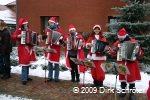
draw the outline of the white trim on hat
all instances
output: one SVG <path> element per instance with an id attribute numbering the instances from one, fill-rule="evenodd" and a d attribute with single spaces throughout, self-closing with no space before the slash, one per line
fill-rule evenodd
<path id="1" fill-rule="evenodd" d="M 95 27 L 99 27 L 100 29 L 101 31 L 101 29 L 100 25 L 95 25 L 93 28 L 94 31 Z"/>
<path id="2" fill-rule="evenodd" d="M 118 35 L 118 38 L 125 38 L 126 36 L 127 35 L 121 36 Z"/>
<path id="3" fill-rule="evenodd" d="M 27 24 L 29 22 L 24 22 L 21 24 Z"/>
<path id="4" fill-rule="evenodd" d="M 57 23 L 55 21 L 51 20 L 47 21 L 50 22 Z"/>
<path id="5" fill-rule="evenodd" d="M 77 30 L 74 28 L 70 28 L 69 31 L 73 30 Z"/>

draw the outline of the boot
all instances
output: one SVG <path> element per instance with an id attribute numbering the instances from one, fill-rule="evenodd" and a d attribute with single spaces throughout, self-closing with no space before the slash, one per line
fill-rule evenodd
<path id="1" fill-rule="evenodd" d="M 75 82 L 75 73 L 71 73 L 71 82 Z"/>
<path id="2" fill-rule="evenodd" d="M 105 90 L 103 86 L 103 81 L 97 81 L 97 89 L 99 92 L 103 92 L 104 94 L 104 90 Z"/>
<path id="3" fill-rule="evenodd" d="M 3 76 L 1 78 L 5 80 L 6 79 L 11 78 L 10 72 L 10 68 L 5 68 L 5 72 Z"/>
<path id="4" fill-rule="evenodd" d="M 134 84 L 130 84 L 129 87 L 129 100 L 136 100 L 134 96 L 135 90 L 135 82 Z"/>
<path id="5" fill-rule="evenodd" d="M 80 82 L 80 78 L 78 77 L 81 75 L 77 74 L 76 75 L 76 82 Z"/>
<path id="6" fill-rule="evenodd" d="M 96 80 L 94 80 L 92 85 L 91 86 L 91 87 L 95 87 L 99 85 L 97 83 L 99 82 Z"/>
<path id="7" fill-rule="evenodd" d="M 127 86 L 126 82 L 121 82 L 121 86 L 122 90 L 120 94 L 118 95 L 122 98 L 126 96 L 126 86 Z"/>

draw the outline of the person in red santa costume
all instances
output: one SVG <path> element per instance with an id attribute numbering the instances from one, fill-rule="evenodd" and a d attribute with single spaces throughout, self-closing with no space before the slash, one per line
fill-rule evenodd
<path id="1" fill-rule="evenodd" d="M 45 56 L 48 60 L 48 68 L 49 72 L 48 75 L 48 79 L 47 81 L 49 82 L 53 80 L 53 63 L 54 65 L 55 73 L 54 78 L 56 83 L 57 82 L 59 81 L 59 67 L 60 55 L 60 51 L 61 47 L 60 49 L 61 44 L 63 44 L 63 39 L 60 39 L 59 41 L 60 45 L 54 44 L 50 44 L 46 45 L 46 49 L 47 48 L 55 49 L 56 51 L 56 53 L 50 53 L 46 52 Z M 49 24 L 47 28 L 46 29 L 45 33 L 42 37 L 42 38 L 44 41 L 47 37 L 47 32 L 53 31 L 57 31 L 58 32 L 63 36 L 63 34 L 62 30 L 58 24 L 57 19 L 56 17 L 51 17 L 48 22 Z"/>
<path id="2" fill-rule="evenodd" d="M 32 32 L 30 28 L 29 30 L 28 23 L 27 19 L 23 18 L 20 18 L 19 21 L 19 28 L 17 29 L 16 30 L 11 36 L 11 39 L 14 40 L 18 41 L 18 52 L 19 62 L 19 66 L 22 66 L 22 82 L 24 85 L 28 82 L 26 81 L 32 81 L 31 77 L 30 79 L 29 76 L 29 68 L 31 65 L 30 66 L 31 62 L 37 61 L 36 60 L 36 56 L 33 50 L 33 46 L 32 45 L 22 44 L 21 43 L 21 39 L 23 35 L 21 34 L 23 30 L 24 31 L 32 33 L 30 32 Z"/>
<path id="3" fill-rule="evenodd" d="M 129 61 L 122 59 L 122 61 L 117 61 L 118 64 L 126 65 L 129 70 L 130 74 L 131 75 L 127 75 L 127 76 L 119 74 L 119 79 L 121 83 L 121 87 L 122 89 L 126 89 L 127 83 L 129 83 L 129 89 L 134 89 L 135 87 L 135 83 L 137 80 L 141 80 L 141 78 L 139 66 L 138 59 L 135 60 L 137 61 Z M 137 42 L 135 39 L 131 38 L 128 36 L 126 31 L 125 28 L 122 28 L 118 33 L 118 38 L 119 40 L 115 42 L 111 50 L 110 54 L 113 56 L 117 56 L 117 52 L 119 49 L 118 44 L 123 43 L 125 41 L 129 41 L 134 43 L 138 43 Z M 141 48 L 140 48 L 138 53 L 135 56 L 138 58 L 142 58 L 144 54 Z M 129 99 L 130 100 L 135 100 L 134 95 L 135 94 L 131 91 L 130 90 Z M 122 97 L 125 97 L 126 93 L 125 92 L 127 91 L 123 90 L 123 92 L 119 94 L 121 98 Z"/>
<path id="4" fill-rule="evenodd" d="M 73 57 L 71 58 L 76 58 L 80 59 L 85 60 L 84 52 L 83 49 L 85 46 L 85 42 L 84 38 L 80 34 L 76 32 L 76 29 L 74 25 L 72 24 L 70 24 L 69 29 L 69 34 L 68 32 L 64 38 L 65 46 L 65 51 L 66 67 L 71 70 L 71 81 L 74 82 L 75 82 L 75 75 L 76 77 L 76 82 L 80 82 L 80 74 L 81 72 L 85 72 L 87 69 L 87 68 L 81 65 L 78 65 L 73 62 L 70 58 Z M 83 47 L 80 49 L 75 49 L 67 50 L 67 46 L 66 45 L 67 45 L 67 41 L 69 37 L 72 37 L 81 38 L 82 42 L 83 43 L 79 46 Z"/>
<path id="5" fill-rule="evenodd" d="M 101 63 L 102 63 L 106 61 L 106 54 L 104 53 L 92 53 L 91 50 L 90 50 L 89 51 L 89 52 L 87 56 L 88 60 L 89 59 L 95 64 L 96 68 L 91 68 L 91 72 L 93 80 L 94 86 L 101 87 L 103 86 L 103 82 L 105 78 L 105 74 L 101 67 L 100 68 Z M 106 38 L 102 35 L 101 26 L 99 24 L 95 24 L 93 27 L 93 31 L 88 39 L 86 43 L 86 48 L 89 49 L 91 49 L 92 45 L 93 47 L 92 43 L 92 40 L 96 40 L 94 39 L 100 40 L 106 42 Z M 109 51 L 110 47 L 107 45 L 106 44 L 104 51 Z"/>

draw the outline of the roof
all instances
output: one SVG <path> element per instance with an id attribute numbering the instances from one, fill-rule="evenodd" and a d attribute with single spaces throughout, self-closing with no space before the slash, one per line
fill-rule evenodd
<path id="1" fill-rule="evenodd" d="M 16 13 L 10 9 L 6 6 L 2 5 L 0 5 L 0 19 L 4 20 L 6 22 L 4 23 L 11 24 L 16 24 Z"/>
<path id="2" fill-rule="evenodd" d="M 0 5 L 7 5 L 7 4 L 12 2 L 17 0 L 0 0 Z"/>
<path id="3" fill-rule="evenodd" d="M 11 2 L 5 5 L 8 6 L 15 6 L 16 5 L 16 1 L 12 1 L 14 2 Z"/>

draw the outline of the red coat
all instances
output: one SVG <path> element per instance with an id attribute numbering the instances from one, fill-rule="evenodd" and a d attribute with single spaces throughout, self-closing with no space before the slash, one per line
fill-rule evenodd
<path id="1" fill-rule="evenodd" d="M 132 62 L 134 61 L 126 61 L 127 62 L 126 65 L 128 67 L 130 74 L 131 75 L 127 75 L 127 77 L 123 75 L 120 75 L 119 73 L 119 80 L 122 81 L 126 81 L 130 83 L 133 83 L 137 80 L 141 80 L 141 78 L 139 66 L 138 59 L 135 60 L 137 61 Z M 142 54 L 137 58 L 142 58 L 144 54 L 141 48 L 140 47 L 139 52 Z M 117 52 L 114 52 L 113 49 L 112 49 L 110 53 L 111 53 L 112 56 L 117 56 Z M 120 44 L 120 41 L 116 41 L 118 42 L 115 42 L 113 48 L 117 47 L 118 47 L 118 44 Z M 118 64 L 122 64 L 125 65 L 125 61 L 121 61 L 117 61 Z M 138 42 L 134 39 L 131 39 L 130 42 L 135 42 L 133 43 Z"/>
<path id="2" fill-rule="evenodd" d="M 45 56 L 51 63 L 59 63 L 60 57 L 60 45 L 56 45 L 52 44 L 53 45 L 47 45 L 46 48 L 50 47 L 51 49 L 55 49 L 56 51 L 56 53 L 46 53 Z M 59 28 L 56 30 L 54 31 L 60 32 L 63 36 L 62 30 L 63 29 Z M 48 29 L 47 27 L 46 29 L 45 36 L 46 34 L 46 33 L 50 31 L 49 27 Z"/>
<path id="3" fill-rule="evenodd" d="M 99 81 L 103 81 L 105 78 L 105 74 L 101 67 L 100 68 L 101 63 L 105 62 L 106 60 L 106 54 L 102 54 L 98 53 L 94 54 L 91 53 L 91 48 L 87 48 L 88 49 L 90 49 L 88 54 L 87 57 L 88 59 L 92 59 L 90 60 L 95 64 L 96 68 L 91 68 L 92 78 L 95 80 Z M 91 41 L 95 39 L 95 38 L 99 40 L 105 41 L 106 43 L 106 38 L 102 37 L 104 36 L 98 35 L 94 35 L 94 37 L 89 37 L 89 38 L 86 43 L 86 47 L 87 47 L 88 44 L 93 42 Z"/>
<path id="4" fill-rule="evenodd" d="M 147 92 L 147 94 L 148 100 L 150 100 L 150 80 L 149 82 L 149 86 Z"/>
<path id="5" fill-rule="evenodd" d="M 30 65 L 31 62 L 35 62 L 36 60 L 36 56 L 31 45 L 27 45 L 21 44 L 21 39 L 17 39 L 16 37 L 20 34 L 21 34 L 21 30 L 19 29 L 18 29 L 11 35 L 11 39 L 14 40 L 18 41 L 18 50 L 19 64 L 21 66 L 25 66 Z M 32 32 L 31 31 L 30 28 L 28 31 Z"/>
<path id="6" fill-rule="evenodd" d="M 68 69 L 72 69 L 71 68 L 69 61 L 67 48 L 65 45 L 65 56 L 66 62 L 66 66 Z M 85 60 L 84 52 L 83 49 L 79 49 L 81 50 L 78 50 L 77 58 L 80 59 Z M 84 71 L 84 66 L 80 65 L 78 65 L 78 70 L 79 74 L 81 72 L 83 72 L 87 71 L 87 67 Z M 83 37 L 81 37 L 83 36 L 78 33 L 76 33 L 76 35 L 78 38 L 82 38 L 82 40 L 84 44 L 85 47 L 85 41 Z M 64 38 L 65 43 L 67 40 L 68 37 L 69 39 L 70 33 L 67 33 L 67 34 Z"/>

